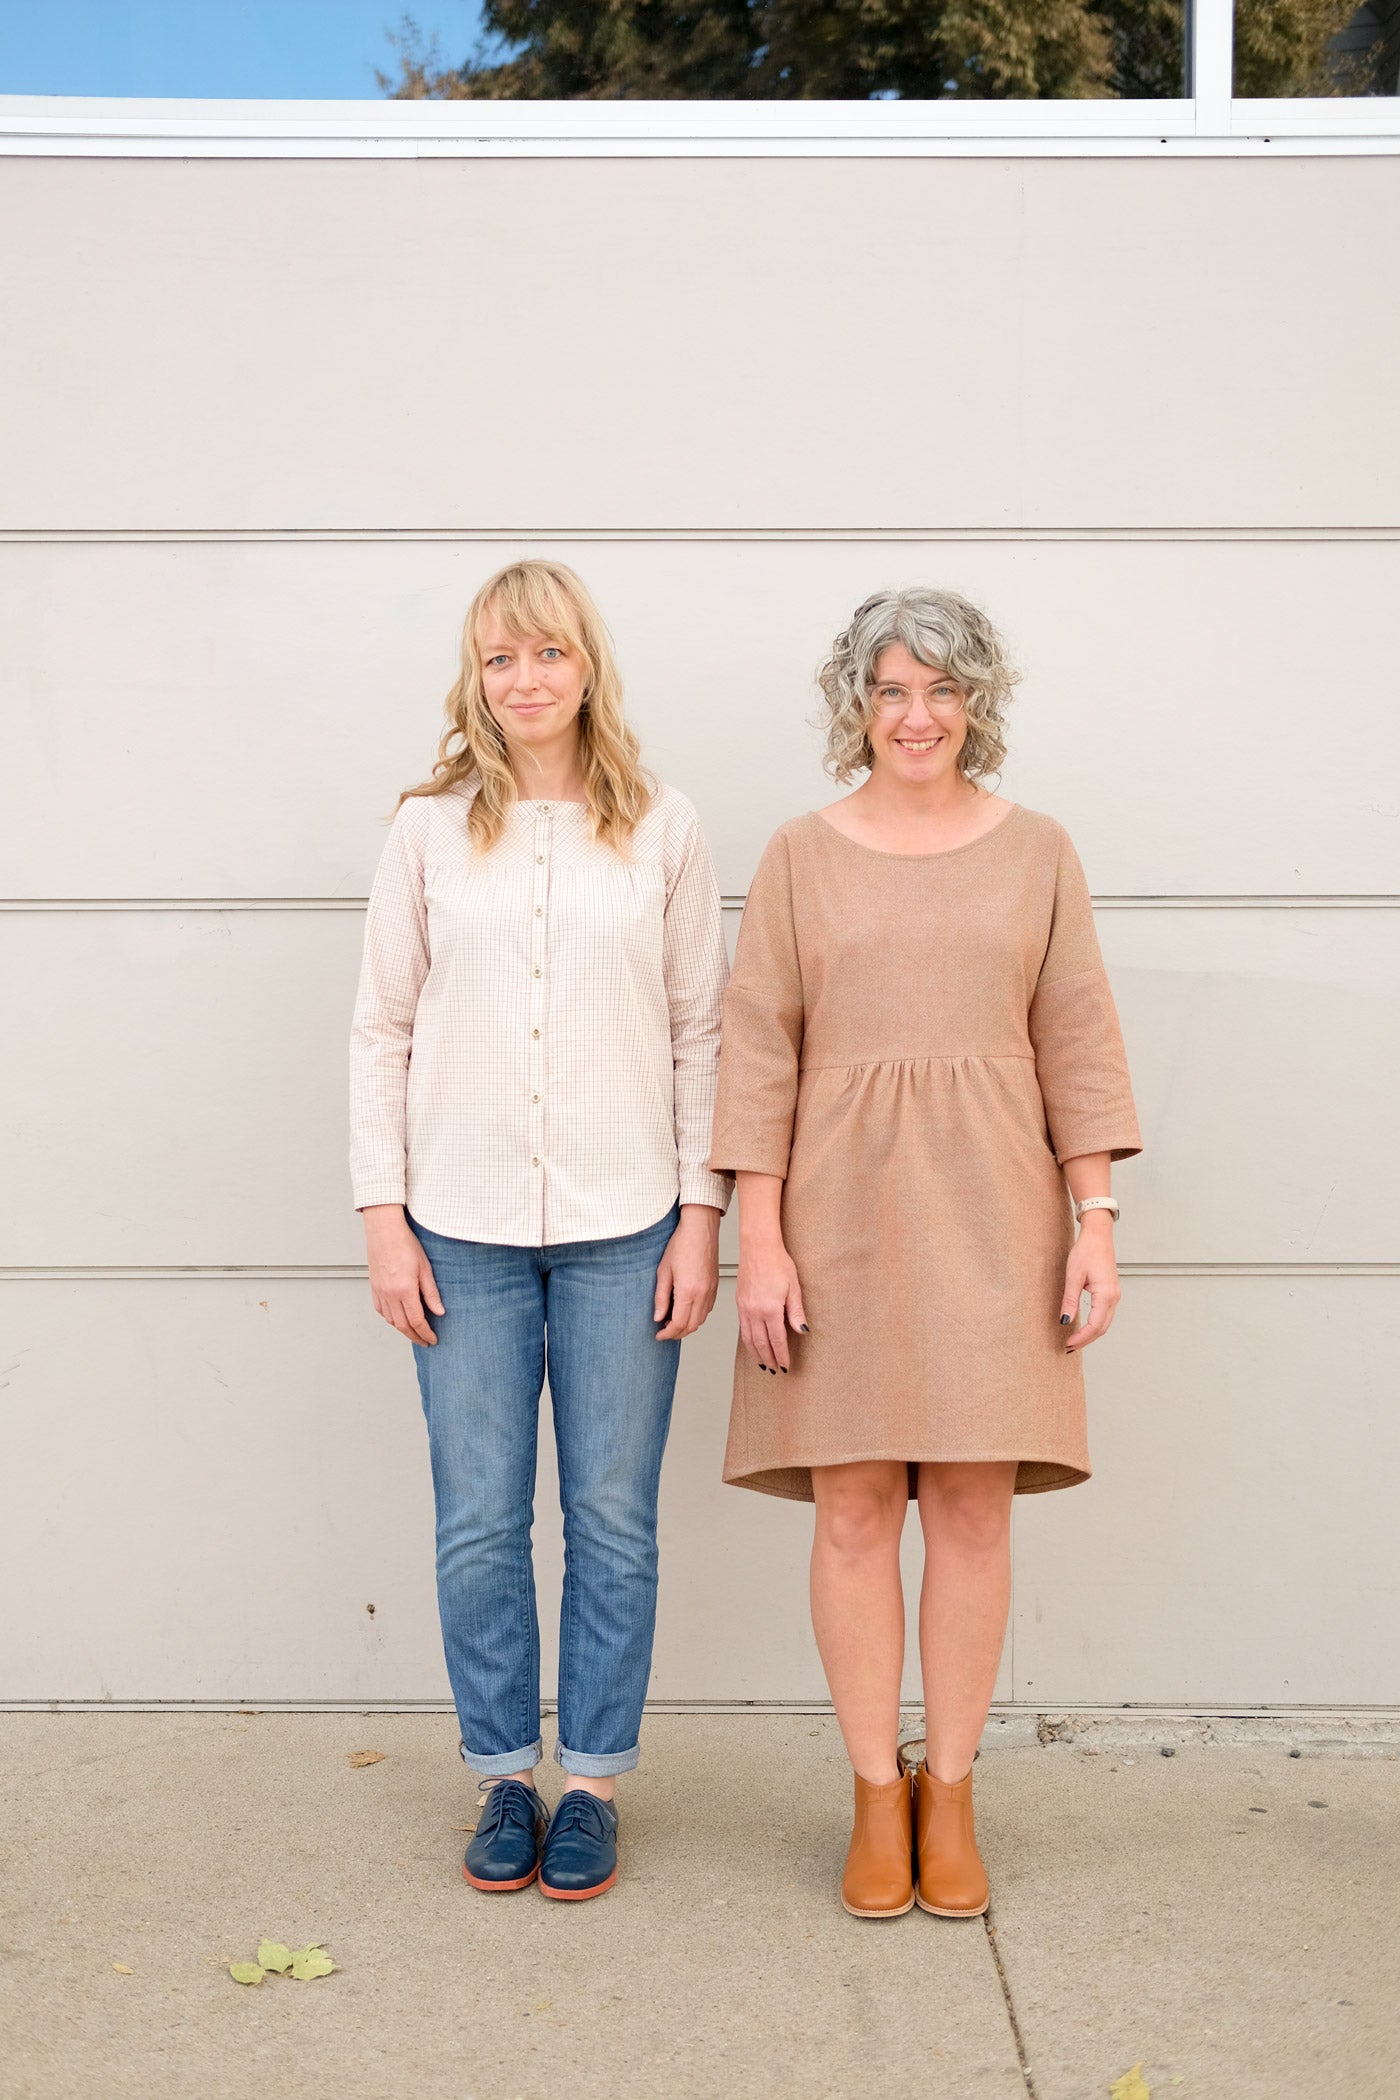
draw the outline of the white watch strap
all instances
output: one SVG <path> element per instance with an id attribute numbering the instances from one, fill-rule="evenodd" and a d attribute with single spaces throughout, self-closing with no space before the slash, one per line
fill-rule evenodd
<path id="1" fill-rule="evenodd" d="M 1119 1205 L 1115 1198 L 1108 1196 L 1106 1197 L 1093 1197 L 1075 1201 L 1074 1212 L 1076 1222 L 1085 1211 L 1097 1209 L 1109 1210 L 1116 1222 L 1120 1214 Z"/>

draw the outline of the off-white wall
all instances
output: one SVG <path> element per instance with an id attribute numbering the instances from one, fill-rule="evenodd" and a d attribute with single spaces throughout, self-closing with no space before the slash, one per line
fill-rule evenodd
<path id="1" fill-rule="evenodd" d="M 21 1699 L 440 1699 L 423 1434 L 407 1351 L 370 1313 L 344 1171 L 343 1062 L 364 895 L 396 788 L 427 770 L 463 605 L 484 573 L 520 550 L 546 548 L 584 571 L 614 625 L 648 757 L 699 804 L 734 922 L 759 849 L 781 819 L 830 796 L 805 719 L 813 663 L 855 600 L 880 582 L 933 576 L 989 605 L 1025 666 L 1005 791 L 1067 823 L 1087 866 L 1133 1063 L 1148 1151 L 1119 1172 L 1126 1302 L 1089 1364 L 1094 1482 L 1017 1508 L 1015 1600 L 999 1695 L 1033 1703 L 1291 1704 L 1396 1702 L 1400 1563 L 1385 1488 L 1400 1458 L 1396 1051 L 1400 1044 L 1400 739 L 1393 689 L 1397 433 L 1376 413 L 1397 349 L 1397 291 L 1384 269 L 1400 166 L 1385 159 L 1180 163 L 992 161 L 6 162 L 0 188 L 12 323 L 0 370 L 0 610 L 8 750 L 0 797 L 0 978 L 11 991 L 0 1049 L 6 1200 L 0 1211 L 0 1580 L 30 1602 L 0 1640 L 0 1698 Z M 807 1512 L 718 1486 L 734 1322 L 730 1287 L 686 1355 L 666 1484 L 658 1699 L 819 1699 L 804 1601 Z M 545 1488 L 539 1530 L 546 1601 L 560 1552 Z"/>

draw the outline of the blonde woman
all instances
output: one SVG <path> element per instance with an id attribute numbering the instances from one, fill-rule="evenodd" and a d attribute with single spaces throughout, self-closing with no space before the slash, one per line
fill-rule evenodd
<path id="1" fill-rule="evenodd" d="M 712 1169 L 738 1171 L 740 1346 L 725 1478 L 772 1494 L 816 1502 L 810 1592 L 816 1636 L 855 1778 L 855 1819 L 841 1899 L 860 1918 L 892 1917 L 918 1904 L 945 1917 L 980 1915 L 989 1899 L 973 1826 L 971 1769 L 993 1690 L 1009 1608 L 1011 1496 L 1069 1486 L 1089 1477 L 1081 1356 L 1109 1327 L 1118 1298 L 1109 1164 L 1141 1149 L 1122 1045 L 1080 864 L 1062 827 L 985 787 L 1004 755 L 1003 712 L 1013 677 L 990 621 L 950 591 L 882 591 L 861 605 L 821 674 L 828 718 L 827 766 L 839 781 L 868 776 L 847 799 L 784 825 L 768 845 L 750 890 L 725 1011 Z M 897 1740 L 904 1629 L 898 1546 L 910 1497 L 916 1498 L 926 1546 L 919 1630 L 926 1712 L 926 1757 L 910 1776 L 901 1771 Z"/>
<path id="2" fill-rule="evenodd" d="M 607 633 L 580 579 L 560 564 L 526 560 L 499 571 L 478 591 L 464 622 L 461 675 L 448 698 L 449 726 L 431 779 L 403 796 L 372 890 L 352 1047 L 352 1166 L 375 1310 L 414 1345 L 435 1485 L 439 1612 L 464 1757 L 490 1788 L 463 1870 L 474 1888 L 584 1900 L 616 1880 L 616 1775 L 635 1767 L 655 1618 L 657 1490 L 682 1339 L 703 1324 L 717 1293 L 717 1231 L 731 1185 L 707 1168 L 725 957 L 715 876 L 691 804 L 642 772 Z M 540 1757 L 539 1646 L 530 1540 L 539 1402 L 547 1368 L 558 1454 L 567 1557 L 560 1629 L 558 1745 L 566 1789 L 550 1820 L 532 1781 Z"/>

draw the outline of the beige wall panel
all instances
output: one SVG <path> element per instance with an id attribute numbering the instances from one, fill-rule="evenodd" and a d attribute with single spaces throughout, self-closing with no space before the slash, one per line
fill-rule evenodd
<path id="1" fill-rule="evenodd" d="M 1144 1154 L 1116 1169 L 1124 1211 L 1119 1258 L 1140 1261 L 1400 1261 L 1400 1206 L 1393 1181 L 1400 1148 L 1400 910 L 1111 910 L 1098 913 L 1100 936 L 1121 1013 L 1144 1141 Z"/>
<path id="2" fill-rule="evenodd" d="M 1375 158 L 1189 162 L 1030 160 L 13 161 L 0 196 L 11 326 L 0 393 L 0 445 L 8 464 L 0 522 L 24 528 L 609 525 L 1360 525 L 1392 522 L 1400 473 L 1400 429 L 1373 408 L 1388 396 L 1399 290 L 1384 265 L 1400 193 L 1400 163 Z"/>
<path id="3" fill-rule="evenodd" d="M 618 639 L 632 705 L 651 763 L 698 802 L 726 893 L 744 890 L 765 837 L 785 818 L 838 793 L 820 770 L 811 676 L 838 626 L 871 588 L 922 578 L 946 582 L 988 605 L 1027 674 L 1013 706 L 1006 792 L 1066 823 L 1100 895 L 1395 891 L 1400 741 L 1389 608 L 1400 585 L 1400 549 L 1391 544 L 588 543 L 550 542 L 594 587 Z M 8 666 L 7 763 L 0 771 L 0 896 L 354 896 L 366 890 L 398 788 L 429 770 L 464 609 L 477 584 L 522 543 L 0 546 L 0 623 Z M 1299 657 L 1299 608 L 1328 626 L 1325 668 Z M 1352 764 L 1329 764 L 1329 721 L 1343 709 Z"/>
<path id="4" fill-rule="evenodd" d="M 27 1606 L 9 1617 L 0 1656 L 0 1700 L 446 1700 L 432 1574 L 432 1511 L 426 1445 L 410 1351 L 374 1317 L 361 1282 L 230 1279 L 0 1284 L 7 1375 L 5 1464 L 0 1473 L 0 1581 Z M 660 1700 L 820 1701 L 826 1696 L 808 1619 L 805 1583 L 811 1512 L 720 1484 L 734 1330 L 729 1289 L 712 1324 L 685 1349 L 663 1491 L 661 1601 L 651 1695 Z M 547 1402 L 535 1515 L 544 1687 L 553 1691 L 562 1552 Z M 919 1558 L 911 1522 L 907 1556 L 912 1624 Z M 998 1694 L 1010 1696 L 1009 1661 Z"/>
<path id="5" fill-rule="evenodd" d="M 7 1376 L 0 1560 L 10 1592 L 26 1597 L 26 1610 L 7 1617 L 0 1696 L 13 1699 L 419 1699 L 446 1696 L 433 1597 L 432 1502 L 422 1418 L 407 1347 L 373 1315 L 362 1284 L 248 1279 L 0 1284 Z"/>
<path id="6" fill-rule="evenodd" d="M 0 1232 L 0 1265 L 333 1263 L 362 1260 L 362 1240 L 349 1204 L 345 1119 L 346 1047 L 361 924 L 354 912 L 64 912 L 0 913 L 0 980 L 25 987 L 0 1043 L 0 1097 L 7 1136 L 7 1200 Z M 1128 1042 L 1147 1151 L 1118 1170 L 1126 1260 L 1368 1261 L 1400 1259 L 1394 1189 L 1386 1165 L 1400 1150 L 1395 1071 L 1400 1058 L 1400 911 L 1132 910 L 1101 912 L 1100 925 Z"/>
<path id="7" fill-rule="evenodd" d="M 445 1696 L 431 1575 L 431 1503 L 421 1419 L 408 1350 L 375 1321 L 360 1283 L 236 1279 L 0 1286 L 6 1345 L 5 1467 L 0 1472 L 0 1579 L 28 1601 L 0 1644 L 0 1699 L 429 1700 Z M 1394 1278 L 1137 1278 L 1112 1335 L 1090 1362 L 1092 1483 L 1017 1504 L 1014 1627 L 997 1695 L 1040 1707 L 1104 1702 L 1319 1704 L 1400 1701 L 1389 1628 L 1400 1605 L 1400 1571 L 1387 1487 L 1400 1459 L 1388 1369 L 1400 1340 Z M 710 1327 L 686 1350 L 663 1494 L 663 1586 L 652 1696 L 664 1700 L 807 1700 L 822 1696 L 804 1597 L 811 1512 L 719 1485 L 733 1319 L 727 1291 Z M 551 1674 L 561 1554 L 546 1438 L 535 1525 L 546 1682 Z M 919 1554 L 911 1522 L 906 1557 L 911 1614 Z"/>
<path id="8" fill-rule="evenodd" d="M 1394 1520 L 1394 1484 L 1400 1459 L 1394 1368 L 1400 1348 L 1400 1278 L 1253 1278 L 1133 1279 L 1111 1335 L 1095 1349 L 1090 1365 L 1092 1482 L 1074 1491 L 1038 1497 L 1017 1511 L 1013 1642 L 1016 1697 L 1033 1706 L 1114 1703 L 1335 1705 L 1400 1703 L 1400 1651 L 1393 1634 L 1400 1607 L 1400 1537 Z"/>
<path id="9" fill-rule="evenodd" d="M 0 1122 L 6 1166 L 0 1266 L 340 1263 L 364 1260 L 363 1236 L 350 1204 L 346 1128 L 347 1045 L 361 935 L 358 913 L 0 913 L 0 981 L 25 988 L 10 1006 L 0 1046 Z"/>

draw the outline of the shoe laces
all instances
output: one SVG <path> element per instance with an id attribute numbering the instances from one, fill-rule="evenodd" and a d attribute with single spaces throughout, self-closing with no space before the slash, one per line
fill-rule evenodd
<path id="1" fill-rule="evenodd" d="M 505 1824 L 510 1823 L 533 1832 L 539 1817 L 544 1814 L 543 1804 L 535 1790 L 516 1780 L 495 1782 L 489 1789 L 478 1824 L 478 1833 L 484 1835 L 493 1834 Z"/>
<path id="2" fill-rule="evenodd" d="M 601 1843 L 611 1839 L 614 1826 L 608 1813 L 610 1805 L 581 1789 L 571 1788 L 564 1793 L 554 1811 L 552 1825 L 556 1834 L 578 1828 Z"/>

